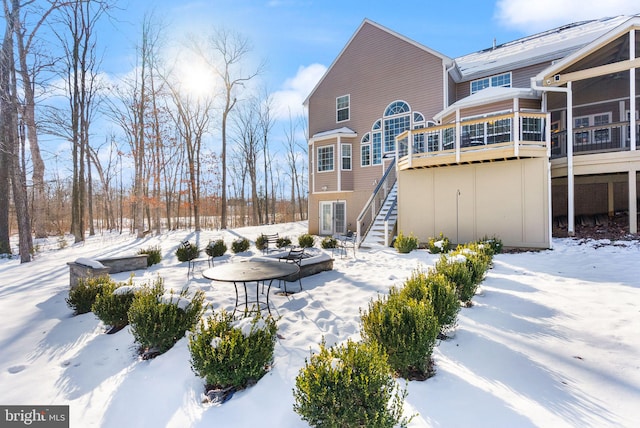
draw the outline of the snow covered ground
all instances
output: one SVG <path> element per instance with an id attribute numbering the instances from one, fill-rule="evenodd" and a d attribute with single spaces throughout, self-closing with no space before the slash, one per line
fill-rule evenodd
<path id="1" fill-rule="evenodd" d="M 138 249 L 160 244 L 164 260 L 150 269 L 135 272 L 134 283 L 149 282 L 161 275 L 167 288 L 196 287 L 204 290 L 213 310 L 231 307 L 235 300 L 234 287 L 204 279 L 198 270 L 207 266 L 202 262 L 193 277 L 188 277 L 186 263 L 178 263 L 174 253 L 181 240 L 189 239 L 203 247 L 211 239 L 224 238 L 228 245 L 239 235 L 254 240 L 259 233 L 277 232 L 295 239 L 306 230 L 305 222 L 223 231 L 177 231 L 138 240 L 126 235 L 91 237 L 83 244 L 40 252 L 32 263 L 20 265 L 17 260 L 0 260 L 0 405 L 70 405 L 71 427 L 302 427 L 307 426 L 292 409 L 295 378 L 306 359 L 324 337 L 329 345 L 359 338 L 359 309 L 393 285 L 399 285 L 417 268 L 431 266 L 437 258 L 422 249 L 402 256 L 389 247 L 358 251 L 357 257 L 336 258 L 333 270 L 302 279 L 304 291 L 289 297 L 272 295 L 271 301 L 279 316 L 274 368 L 253 387 L 237 393 L 220 407 L 202 403 L 204 381 L 192 373 L 186 338 L 166 353 L 146 362 L 140 359 L 128 327 L 113 335 L 104 334 L 105 326 L 91 313 L 74 317 L 65 302 L 69 287 L 68 263 L 80 257 L 101 258 L 135 254 Z M 405 411 L 415 415 L 411 427 L 601 427 L 638 426 L 640 395 L 640 243 L 636 241 L 582 241 L 558 238 L 550 251 L 497 255 L 472 308 L 462 308 L 454 338 L 440 342 L 434 353 L 437 374 L 424 382 L 409 382 Z M 251 254 L 234 255 L 229 251 L 222 262 L 234 262 Z M 115 280 L 126 281 L 130 273 L 113 274 Z"/>

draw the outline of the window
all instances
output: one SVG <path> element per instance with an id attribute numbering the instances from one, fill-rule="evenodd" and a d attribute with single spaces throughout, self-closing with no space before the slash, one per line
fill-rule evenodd
<path id="1" fill-rule="evenodd" d="M 486 144 L 493 144 L 505 142 L 512 141 L 511 134 L 511 118 L 503 119 L 490 121 L 486 123 L 487 129 L 487 139 Z"/>
<path id="2" fill-rule="evenodd" d="M 350 170 L 352 169 L 351 164 L 352 166 L 352 145 L 350 144 L 342 144 L 341 147 L 342 170 Z"/>
<path id="3" fill-rule="evenodd" d="M 370 166 L 371 164 L 371 145 L 367 144 L 361 146 L 361 166 Z"/>
<path id="4" fill-rule="evenodd" d="M 371 148 L 370 139 L 371 133 L 366 133 L 361 140 L 361 166 L 371 166 Z"/>
<path id="5" fill-rule="evenodd" d="M 611 122 L 611 112 L 606 113 L 603 113 L 579 117 L 574 117 L 574 127 L 576 131 L 574 133 L 574 141 L 576 145 L 585 145 L 593 143 L 611 143 L 611 128 L 608 126 Z M 588 128 L 586 129 L 579 129 L 581 128 Z"/>
<path id="6" fill-rule="evenodd" d="M 337 122 L 349 121 L 350 115 L 350 95 L 344 95 L 336 98 L 336 102 Z"/>
<path id="7" fill-rule="evenodd" d="M 544 122 L 542 118 L 523 117 L 521 120 L 521 131 L 522 135 L 521 139 L 525 141 L 544 141 Z M 558 126 L 556 122 L 556 127 Z"/>
<path id="8" fill-rule="evenodd" d="M 332 146 L 324 146 L 322 147 L 318 147 L 317 151 L 318 155 L 317 168 L 318 166 L 318 172 L 333 171 L 334 167 L 334 155 L 333 157 L 334 147 Z"/>
<path id="9" fill-rule="evenodd" d="M 511 72 L 501 74 L 481 79 L 475 80 L 471 82 L 471 95 L 479 91 L 488 87 L 511 87 Z"/>
<path id="10" fill-rule="evenodd" d="M 373 135 L 372 149 L 373 155 L 373 164 L 381 164 L 382 155 L 381 148 L 381 141 L 382 139 L 381 132 L 375 132 L 371 135 Z"/>
<path id="11" fill-rule="evenodd" d="M 410 129 L 411 121 L 410 108 L 408 104 L 402 101 L 394 101 L 385 109 L 384 116 L 384 152 L 386 153 L 395 151 L 395 137 L 406 130 Z"/>

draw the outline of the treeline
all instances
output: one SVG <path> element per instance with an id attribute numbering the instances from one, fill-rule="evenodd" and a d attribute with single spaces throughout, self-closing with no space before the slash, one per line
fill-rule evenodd
<path id="1" fill-rule="evenodd" d="M 30 262 L 34 238 L 71 233 L 77 243 L 98 230 L 128 230 L 140 237 L 169 228 L 235 227 L 306 219 L 306 141 L 299 141 L 305 126 L 291 116 L 278 151 L 272 138 L 275 121 L 273 96 L 259 84 L 265 64 L 252 62 L 250 42 L 237 32 L 222 28 L 200 37 L 184 37 L 178 49 L 169 47 L 164 26 L 148 16 L 143 19 L 131 72 L 117 79 L 103 73 L 98 46 L 100 23 L 109 18 L 117 2 L 112 0 L 36 0 L 28 2 L 2 0 L 5 24 L 0 55 L 0 255 L 15 252 L 8 241 L 11 234 L 18 232 L 20 261 Z M 70 151 L 53 154 L 53 162 L 43 160 L 41 144 L 44 138 L 67 142 Z M 195 84 L 185 76 L 184 62 L 207 71 Z"/>

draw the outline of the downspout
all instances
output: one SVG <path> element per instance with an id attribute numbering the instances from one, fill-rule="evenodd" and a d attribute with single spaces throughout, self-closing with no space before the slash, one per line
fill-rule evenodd
<path id="1" fill-rule="evenodd" d="M 574 200 L 575 196 L 573 166 L 573 111 L 572 88 L 572 81 L 567 82 L 567 87 L 546 87 L 538 85 L 535 78 L 531 78 L 531 88 L 537 91 L 546 92 L 552 92 L 565 93 L 567 97 L 567 115 L 566 119 L 567 125 L 567 169 L 568 191 L 568 234 L 572 237 L 575 233 L 575 204 Z M 549 209 L 553 209 L 550 205 Z"/>

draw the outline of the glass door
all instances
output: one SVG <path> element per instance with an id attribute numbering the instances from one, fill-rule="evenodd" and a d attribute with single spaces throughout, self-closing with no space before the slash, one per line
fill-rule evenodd
<path id="1" fill-rule="evenodd" d="M 346 203 L 343 201 L 321 201 L 319 206 L 320 210 L 319 235 L 325 235 L 342 234 L 346 233 Z"/>

